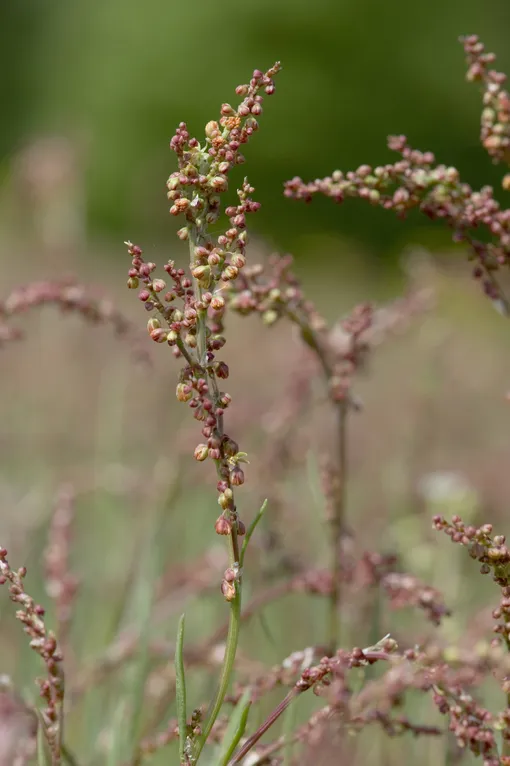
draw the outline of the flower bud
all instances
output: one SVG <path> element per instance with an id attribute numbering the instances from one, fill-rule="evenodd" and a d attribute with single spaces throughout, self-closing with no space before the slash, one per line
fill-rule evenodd
<path id="1" fill-rule="evenodd" d="M 159 329 L 161 326 L 160 320 L 155 317 L 153 317 L 149 319 L 147 325 L 147 329 L 150 336 L 154 330 Z"/>
<path id="2" fill-rule="evenodd" d="M 139 285 L 139 279 L 136 277 L 130 277 L 127 281 L 127 285 L 128 289 L 136 289 Z"/>
<path id="3" fill-rule="evenodd" d="M 231 503 L 231 499 L 228 497 L 227 492 L 232 491 L 228 489 L 227 490 L 219 495 L 218 500 L 218 504 L 224 509 L 222 510 L 226 510 L 230 507 Z"/>
<path id="4" fill-rule="evenodd" d="M 263 313 L 262 318 L 263 324 L 267 326 L 271 326 L 278 320 L 279 316 L 277 312 L 273 310 L 268 310 Z"/>
<path id="5" fill-rule="evenodd" d="M 229 370 L 228 365 L 224 362 L 219 362 L 215 364 L 215 373 L 218 378 L 223 379 L 227 379 L 229 375 Z"/>
<path id="6" fill-rule="evenodd" d="M 232 526 L 230 522 L 222 514 L 217 520 L 215 524 L 215 528 L 216 534 L 221 535 L 230 535 L 232 530 Z"/>
<path id="7" fill-rule="evenodd" d="M 209 287 L 211 276 L 211 270 L 209 266 L 205 265 L 198 265 L 192 269 L 192 274 L 195 279 L 205 288 Z"/>
<path id="8" fill-rule="evenodd" d="M 168 332 L 163 328 L 155 328 L 150 334 L 151 339 L 155 342 L 159 343 L 163 343 L 167 340 Z"/>
<path id="9" fill-rule="evenodd" d="M 210 304 L 212 308 L 216 311 L 220 311 L 225 308 L 226 303 L 224 297 L 220 295 L 215 295 L 212 299 Z"/>
<path id="10" fill-rule="evenodd" d="M 227 457 L 231 457 L 235 455 L 239 452 L 239 446 L 237 442 L 230 438 L 231 437 L 226 436 L 223 440 L 223 447 L 224 453 Z"/>
<path id="11" fill-rule="evenodd" d="M 215 134 L 219 132 L 219 127 L 218 122 L 214 121 L 210 121 L 206 124 L 205 129 L 205 134 L 208 138 L 212 138 Z"/>
<path id="12" fill-rule="evenodd" d="M 209 184 L 214 191 L 219 192 L 223 192 L 227 191 L 228 187 L 228 179 L 223 175 L 218 175 L 210 179 Z"/>
<path id="13" fill-rule="evenodd" d="M 180 180 L 178 175 L 174 175 L 172 174 L 167 181 L 167 188 L 171 191 L 173 191 L 177 189 L 180 185 Z"/>
<path id="14" fill-rule="evenodd" d="M 156 292 L 160 292 L 166 288 L 166 284 L 164 280 L 160 279 L 154 279 L 152 285 L 154 291 Z"/>
<path id="15" fill-rule="evenodd" d="M 238 269 L 233 265 L 227 265 L 223 271 L 221 277 L 224 281 L 235 280 L 238 275 Z"/>
<path id="16" fill-rule="evenodd" d="M 176 396 L 179 401 L 183 402 L 187 402 L 193 397 L 193 393 L 192 388 L 188 385 L 184 383 L 179 383 L 176 388 Z"/>
<path id="17" fill-rule="evenodd" d="M 234 600 L 236 596 L 236 591 L 235 584 L 227 582 L 226 580 L 223 580 L 221 586 L 221 591 L 226 601 L 230 602 Z"/>
<path id="18" fill-rule="evenodd" d="M 182 227 L 177 231 L 177 235 L 180 240 L 184 241 L 188 240 L 189 236 L 189 231 L 187 227 Z"/>
<path id="19" fill-rule="evenodd" d="M 206 444 L 198 444 L 194 451 L 194 457 L 197 461 L 201 462 L 207 459 L 209 451 Z"/>
<path id="20" fill-rule="evenodd" d="M 230 567 L 224 573 L 224 581 L 225 579 L 228 583 L 232 583 L 235 582 L 236 577 L 234 569 Z"/>
<path id="21" fill-rule="evenodd" d="M 212 252 L 208 257 L 207 261 L 210 266 L 215 266 L 219 265 L 222 261 L 223 260 L 221 255 L 217 252 Z"/>
<path id="22" fill-rule="evenodd" d="M 236 486 L 240 486 L 244 484 L 245 478 L 244 471 L 238 465 L 233 468 L 231 475 L 231 481 L 232 485 Z"/>
<path id="23" fill-rule="evenodd" d="M 231 265 L 237 269 L 241 269 L 245 266 L 246 262 L 246 258 L 240 253 L 234 253 L 231 258 Z"/>

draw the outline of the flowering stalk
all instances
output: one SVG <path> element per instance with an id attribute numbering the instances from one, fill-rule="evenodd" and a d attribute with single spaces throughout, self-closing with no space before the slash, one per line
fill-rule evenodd
<path id="1" fill-rule="evenodd" d="M 178 169 L 170 175 L 167 184 L 171 215 L 184 217 L 186 223 L 177 231 L 180 239 L 189 243 L 190 265 L 188 275 L 171 260 L 163 267 L 173 283 L 169 290 L 165 280 L 152 277 L 157 265 L 143 260 L 141 247 L 126 242 L 133 266 L 129 271 L 128 288 L 136 289 L 142 284 L 138 297 L 152 315 L 148 321 L 148 332 L 153 341 L 170 346 L 176 358 L 183 358 L 185 362 L 176 391 L 177 400 L 188 403 L 196 420 L 202 423 L 202 434 L 206 441 L 197 445 L 194 454 L 196 461 L 212 459 L 216 465 L 218 501 L 222 511 L 215 524 L 216 533 L 228 537 L 229 563 L 221 584 L 221 592 L 230 605 L 230 619 L 223 666 L 218 689 L 202 727 L 195 727 L 188 743 L 188 761 L 196 762 L 219 714 L 230 680 L 238 643 L 241 602 L 241 574 L 239 537 L 246 532 L 238 513 L 233 491 L 245 481 L 242 464 L 247 462 L 246 455 L 225 431 L 224 414 L 231 401 L 230 395 L 221 390 L 221 382 L 229 377 L 228 365 L 215 357 L 225 344 L 223 321 L 226 303 L 222 294 L 227 284 L 236 281 L 246 263 L 246 215 L 257 211 L 260 205 L 250 198 L 254 191 L 246 178 L 237 192 L 238 204 L 225 207 L 230 227 L 214 241 L 208 226 L 217 222 L 221 212 L 221 194 L 228 190 L 230 170 L 245 161 L 240 149 L 258 128 L 258 118 L 262 112 L 263 93 L 270 96 L 275 90 L 273 79 L 281 65 L 277 63 L 265 73 L 255 70 L 249 84 L 237 86 L 236 94 L 244 98 L 237 109 L 226 103 L 222 104 L 220 120 L 207 122 L 203 146 L 190 135 L 184 122 L 180 124 L 169 145 L 178 157 Z"/>
<path id="2" fill-rule="evenodd" d="M 484 291 L 500 312 L 507 316 L 510 312 L 509 304 L 496 278 L 496 272 L 510 264 L 510 209 L 503 209 L 495 198 L 493 188 L 487 185 L 477 191 L 462 181 L 458 169 L 442 164 L 436 164 L 433 152 L 421 152 L 410 147 L 405 135 L 389 136 L 388 147 L 402 156 L 394 163 L 374 167 L 364 164 L 353 171 L 343 172 L 336 169 L 331 176 L 305 183 L 298 175 L 285 183 L 285 193 L 287 197 L 309 202 L 316 193 L 327 195 L 339 204 L 349 197 L 356 197 L 387 210 L 392 210 L 403 219 L 411 209 L 418 209 L 430 219 L 443 221 L 452 229 L 454 242 L 464 243 L 468 248 L 470 260 L 474 260 L 473 277 L 482 283 Z M 467 79 L 481 83 L 484 88 L 480 138 L 482 144 L 494 162 L 510 162 L 510 93 L 503 87 L 507 76 L 490 68 L 495 59 L 494 53 L 485 53 L 483 45 L 475 34 L 461 39 L 469 65 Z M 510 190 L 510 174 L 505 174 L 501 184 L 506 191 Z M 483 240 L 478 237 L 479 231 L 483 233 Z"/>
<path id="3" fill-rule="evenodd" d="M 10 599 L 21 607 L 16 611 L 16 617 L 24 626 L 24 630 L 30 639 L 30 646 L 42 659 L 46 667 L 47 677 L 43 679 L 37 679 L 41 696 L 45 702 L 45 706 L 41 712 L 41 718 L 44 734 L 50 749 L 52 766 L 60 766 L 62 758 L 64 679 L 62 664 L 62 654 L 54 633 L 48 630 L 44 621 L 45 610 L 26 593 L 24 585 L 26 570 L 24 566 L 15 571 L 11 568 L 7 559 L 7 550 L 0 546 L 0 584 L 9 583 Z"/>
<path id="4" fill-rule="evenodd" d="M 498 637 L 492 641 L 492 646 L 497 648 L 503 641 L 507 652 L 510 652 L 510 551 L 506 544 L 506 538 L 502 535 L 493 535 L 493 529 L 491 524 L 485 524 L 478 528 L 471 525 L 465 525 L 460 516 L 455 515 L 450 524 L 442 516 L 435 516 L 433 520 L 434 528 L 447 534 L 453 542 L 467 547 L 470 557 L 478 561 L 481 565 L 480 570 L 481 574 L 491 574 L 494 581 L 501 589 L 501 596 L 500 603 L 497 608 L 493 610 L 492 616 L 497 622 L 493 629 Z M 502 752 L 504 757 L 510 757 L 510 689 L 510 676 L 506 675 L 502 682 L 502 688 L 506 698 L 506 709 L 507 717 L 502 728 L 503 744 Z"/>

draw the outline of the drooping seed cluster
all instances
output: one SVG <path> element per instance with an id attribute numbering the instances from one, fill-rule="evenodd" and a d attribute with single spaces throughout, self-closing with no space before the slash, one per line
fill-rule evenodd
<path id="1" fill-rule="evenodd" d="M 285 196 L 309 202 L 314 194 L 321 193 L 340 203 L 350 197 L 356 197 L 397 213 L 398 217 L 405 217 L 408 212 L 416 208 L 431 219 L 443 220 L 453 231 L 453 241 L 466 243 L 470 249 L 470 258 L 476 261 L 472 276 L 481 280 L 486 294 L 497 303 L 500 310 L 506 310 L 506 303 L 494 275 L 500 267 L 508 265 L 510 256 L 510 209 L 502 209 L 495 199 L 492 187 L 486 186 L 477 192 L 461 181 L 459 173 L 455 168 L 436 164 L 433 153 L 416 151 L 409 147 L 405 136 L 394 136 L 389 139 L 389 148 L 400 153 L 403 158 L 393 164 L 375 167 L 363 165 L 356 170 L 345 173 L 336 170 L 331 176 L 308 183 L 297 177 L 286 183 Z M 476 233 L 485 231 L 490 241 L 486 242 L 476 238 Z"/>
<path id="2" fill-rule="evenodd" d="M 310 202 L 314 194 L 324 194 L 339 203 L 350 197 L 356 197 L 405 217 L 410 210 L 418 209 L 430 219 L 443 220 L 453 231 L 453 241 L 467 244 L 470 259 L 476 261 L 473 271 L 474 278 L 481 280 L 485 293 L 493 300 L 500 311 L 508 314 L 508 304 L 495 277 L 495 271 L 510 263 L 510 209 L 503 209 L 495 199 L 492 187 L 486 186 L 477 191 L 462 181 L 456 168 L 436 163 L 433 153 L 414 150 L 409 145 L 405 136 L 391 136 L 387 142 L 390 149 L 401 154 L 402 158 L 395 163 L 378 166 L 362 165 L 354 171 L 344 172 L 337 170 L 330 176 L 307 183 L 297 176 L 285 183 L 285 193 L 287 197 Z M 468 79 L 482 82 L 484 86 L 481 138 L 484 147 L 495 161 L 510 161 L 510 95 L 503 87 L 507 76 L 489 68 L 495 59 L 493 54 L 485 53 L 483 45 L 476 36 L 461 38 L 468 60 Z M 503 178 L 503 188 L 510 190 L 510 173 Z"/>
<path id="3" fill-rule="evenodd" d="M 50 305 L 58 308 L 64 314 L 74 313 L 79 315 L 88 323 L 94 325 L 110 325 L 118 336 L 131 341 L 136 358 L 146 363 L 150 362 L 147 353 L 140 348 L 139 338 L 132 325 L 115 307 L 112 301 L 100 295 L 96 295 L 84 286 L 69 280 L 54 281 L 46 280 L 45 281 L 31 282 L 13 290 L 0 304 L 0 347 L 7 342 L 23 338 L 24 334 L 20 328 L 11 326 L 12 318 L 28 312 L 32 309 Z"/>
<path id="4" fill-rule="evenodd" d="M 510 95 L 504 87 L 507 79 L 505 74 L 494 70 L 492 66 L 496 59 L 496 54 L 485 52 L 485 47 L 477 35 L 470 35 L 461 38 L 468 64 L 467 79 L 473 82 L 480 82 L 483 86 L 483 103 L 484 107 L 481 117 L 481 133 L 480 138 L 483 146 L 495 161 L 504 161 L 508 163 L 510 159 Z"/>
<path id="5" fill-rule="evenodd" d="M 22 567 L 16 571 L 11 569 L 7 559 L 7 552 L 6 548 L 0 548 L 0 584 L 9 583 L 9 591 L 11 600 L 20 606 L 16 614 L 17 619 L 24 625 L 24 631 L 30 639 L 30 646 L 42 659 L 46 667 L 47 676 L 37 680 L 45 706 L 41 712 L 45 728 L 46 736 L 56 763 L 60 763 L 60 732 L 63 700 L 64 694 L 64 677 L 62 669 L 62 654 L 54 633 L 47 629 L 44 620 L 45 610 L 26 593 L 23 581 L 26 575 L 26 568 Z"/>

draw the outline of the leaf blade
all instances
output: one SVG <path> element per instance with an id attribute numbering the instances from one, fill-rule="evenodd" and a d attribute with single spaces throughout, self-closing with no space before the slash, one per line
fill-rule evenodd
<path id="1" fill-rule="evenodd" d="M 221 744 L 219 759 L 220 766 L 226 766 L 245 732 L 249 711 L 252 703 L 250 699 L 251 693 L 251 688 L 246 689 L 236 706 L 231 716 Z"/>
<path id="2" fill-rule="evenodd" d="M 179 731 L 179 752 L 180 762 L 184 763 L 187 735 L 186 731 L 187 723 L 186 700 L 186 684 L 184 662 L 183 656 L 184 642 L 185 614 L 182 614 L 179 620 L 174 663 L 176 676 L 176 702 Z"/>

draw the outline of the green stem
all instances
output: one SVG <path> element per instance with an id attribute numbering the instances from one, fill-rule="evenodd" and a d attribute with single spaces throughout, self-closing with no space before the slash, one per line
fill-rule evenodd
<path id="1" fill-rule="evenodd" d="M 204 366 L 206 362 L 206 311 L 197 311 L 197 320 L 196 331 L 197 343 L 198 361 L 199 365 Z M 189 241 L 190 269 L 195 260 L 195 247 L 199 244 L 201 239 L 206 239 L 199 232 L 196 224 L 191 224 L 188 229 Z M 199 303 L 202 299 L 202 289 L 197 279 L 193 278 L 194 298 Z"/>
<path id="2" fill-rule="evenodd" d="M 230 618 L 223 665 L 218 688 L 210 707 L 201 733 L 195 741 L 193 754 L 194 762 L 197 761 L 221 709 L 230 681 L 235 660 L 237 650 L 240 626 L 241 604 L 241 583 L 236 581 L 236 595 L 230 604 Z M 235 563 L 234 548 L 232 544 L 232 537 L 230 537 L 230 554 L 231 564 Z"/>

